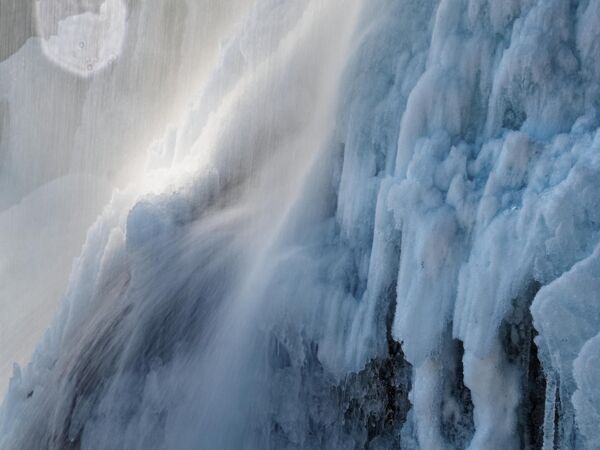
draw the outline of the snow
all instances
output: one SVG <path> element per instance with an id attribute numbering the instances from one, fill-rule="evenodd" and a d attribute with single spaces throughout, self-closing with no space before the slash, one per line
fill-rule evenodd
<path id="1" fill-rule="evenodd" d="M 149 149 L 145 170 L 114 195 L 90 231 L 70 278 L 61 308 L 26 368 L 16 368 L 0 413 L 0 448 L 79 445 L 85 448 L 357 448 L 372 447 L 503 449 L 532 447 L 593 448 L 598 440 L 600 359 L 600 170 L 598 0 L 573 5 L 559 0 L 324 1 L 257 0 L 223 43 L 212 72 L 190 94 L 192 104 Z M 392 414 L 393 431 L 371 424 L 367 434 L 359 413 Z M 391 392 L 411 405 L 389 410 Z M 382 381 L 386 398 L 369 395 Z"/>

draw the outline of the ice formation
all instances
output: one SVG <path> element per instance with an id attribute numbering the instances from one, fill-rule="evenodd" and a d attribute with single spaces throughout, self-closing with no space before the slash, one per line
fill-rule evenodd
<path id="1" fill-rule="evenodd" d="M 600 6 L 600 0 L 257 0 L 231 29 L 209 76 L 188 94 L 194 103 L 148 150 L 145 172 L 127 187 L 116 191 L 90 230 L 73 270 L 59 311 L 26 368 L 16 367 L 0 412 L 0 448 L 5 449 L 437 449 L 600 449 Z"/>

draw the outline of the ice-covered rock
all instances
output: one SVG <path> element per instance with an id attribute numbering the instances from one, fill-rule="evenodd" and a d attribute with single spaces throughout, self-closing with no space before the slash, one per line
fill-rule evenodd
<path id="1" fill-rule="evenodd" d="M 431 449 L 593 448 L 597 446 L 600 310 L 600 154 L 598 0 L 571 3 L 560 0 L 320 1 L 258 0 L 221 49 L 221 57 L 180 124 L 171 126 L 164 139 L 151 146 L 146 174 L 113 199 L 90 232 L 71 277 L 62 308 L 27 368 L 16 370 L 0 414 L 0 446 L 8 448 L 162 448 L 191 449 L 408 448 Z"/>

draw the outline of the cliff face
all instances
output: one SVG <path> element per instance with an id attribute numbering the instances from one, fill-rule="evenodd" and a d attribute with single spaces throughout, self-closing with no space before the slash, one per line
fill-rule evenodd
<path id="1" fill-rule="evenodd" d="M 222 45 L 220 58 L 181 121 L 148 151 L 147 171 L 128 188 L 117 192 L 89 232 L 59 312 L 26 370 L 16 369 L 0 414 L 0 448 L 291 449 L 596 448 L 600 416 L 598 346 L 600 327 L 600 116 L 600 1 L 524 0 L 363 1 L 259 0 Z"/>

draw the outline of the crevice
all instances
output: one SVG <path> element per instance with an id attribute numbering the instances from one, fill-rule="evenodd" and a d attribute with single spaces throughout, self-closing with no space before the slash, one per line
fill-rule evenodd
<path id="1" fill-rule="evenodd" d="M 474 433 L 474 426 L 473 411 L 474 407 L 470 389 L 464 384 L 464 368 L 463 364 L 464 350 L 463 342 L 454 338 L 451 342 L 451 365 L 447 368 L 448 372 L 444 388 L 445 394 L 442 403 L 442 432 L 446 442 L 450 443 L 453 448 L 466 448 Z"/>
<path id="2" fill-rule="evenodd" d="M 546 387 L 547 381 L 538 354 L 538 350 L 534 341 L 537 333 L 533 325 L 533 321 L 530 309 L 531 304 L 541 286 L 538 282 L 533 281 L 523 295 L 514 300 L 511 313 L 504 321 L 500 330 L 500 337 L 508 362 L 518 367 L 521 372 L 521 386 L 522 398 L 517 412 L 518 428 L 522 449 L 541 449 L 543 445 L 543 437 L 544 411 L 546 400 Z"/>
<path id="3" fill-rule="evenodd" d="M 553 450 L 560 450 L 560 425 L 559 427 L 560 421 L 560 409 L 561 405 L 560 390 L 560 383 L 556 383 L 556 388 L 554 408 L 554 427 L 553 446 Z"/>
<path id="4" fill-rule="evenodd" d="M 274 372 L 279 373 L 286 379 L 296 373 L 299 378 L 300 392 L 289 392 L 280 385 L 274 385 L 271 394 L 273 404 L 298 403 L 302 412 L 293 422 L 283 421 L 276 415 L 271 416 L 268 448 L 340 448 L 358 450 L 380 450 L 400 447 L 400 432 L 407 418 L 411 405 L 408 397 L 412 382 L 412 366 L 405 359 L 401 344 L 393 339 L 392 327 L 395 310 L 395 281 L 383 296 L 382 303 L 387 308 L 385 314 L 387 354 L 371 359 L 360 371 L 350 374 L 341 380 L 336 380 L 322 365 L 318 356 L 318 344 L 304 338 L 304 358 L 300 366 L 294 367 L 293 359 L 281 341 L 271 337 L 269 343 L 269 365 Z"/>
<path id="5" fill-rule="evenodd" d="M 506 129 L 513 130 L 519 130 L 528 117 L 525 112 L 517 108 L 515 108 L 511 105 L 508 105 L 503 114 L 502 123 L 502 127 Z"/>

